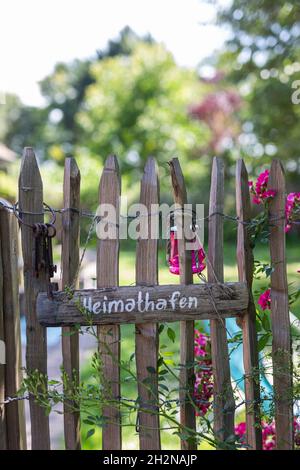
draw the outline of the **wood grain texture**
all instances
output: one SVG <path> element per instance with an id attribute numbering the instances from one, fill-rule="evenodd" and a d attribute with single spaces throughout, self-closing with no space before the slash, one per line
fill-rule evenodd
<path id="1" fill-rule="evenodd" d="M 19 292 L 18 251 L 18 226 L 17 221 L 14 215 L 3 208 L 0 212 L 0 233 L 3 268 L 3 314 L 5 337 L 6 355 L 5 378 L 5 391 L 6 397 L 11 397 L 16 396 L 21 384 L 22 378 L 21 340 L 20 327 Z M 26 439 L 25 424 L 24 401 L 15 401 L 6 405 L 7 448 L 11 450 L 21 450 L 26 449 Z"/>
<path id="2" fill-rule="evenodd" d="M 39 324 L 36 314 L 36 298 L 39 292 L 45 292 L 47 289 L 47 280 L 44 272 L 40 272 L 39 277 L 35 277 L 34 270 L 34 264 L 35 242 L 32 229 L 22 224 L 21 223 L 22 237 L 22 246 L 24 266 L 24 291 L 26 323 L 26 335 L 27 339 L 26 350 L 26 367 L 29 372 L 36 370 L 43 374 L 47 374 L 47 338 L 45 329 Z M 19 207 L 21 211 L 39 213 L 43 212 L 43 186 L 36 158 L 32 148 L 28 147 L 24 149 L 19 179 Z M 30 406 L 32 449 L 46 450 L 50 448 L 49 422 L 49 418 L 46 414 L 44 409 L 34 402 L 33 398 L 30 398 Z M 23 214 L 22 217 L 24 222 L 31 224 L 44 221 L 43 215 L 35 215 Z"/>
<path id="3" fill-rule="evenodd" d="M 107 238 L 98 240 L 97 253 L 97 287 L 113 287 L 118 285 L 119 281 L 119 229 L 117 225 L 119 220 L 121 186 L 121 182 L 118 163 L 116 156 L 109 156 L 106 160 L 99 187 L 99 202 L 101 205 L 106 204 L 110 204 L 114 206 L 116 210 L 116 218 L 108 229 L 113 231 L 111 239 Z M 99 328 L 99 344 L 100 352 L 103 362 L 103 372 L 106 379 L 110 385 L 110 390 L 107 390 L 107 397 L 117 401 L 120 396 L 120 370 L 119 366 L 120 358 L 120 326 L 108 324 Z M 104 407 L 103 414 L 107 419 L 107 423 L 103 429 L 102 436 L 102 446 L 103 450 L 116 450 L 121 449 L 121 420 L 119 407 L 114 405 Z"/>
<path id="4" fill-rule="evenodd" d="M 288 291 L 286 264 L 285 227 L 285 202 L 286 198 L 285 189 L 285 177 L 282 165 L 279 160 L 273 160 L 271 167 L 268 188 L 276 190 L 276 196 L 271 201 L 269 207 L 270 241 L 270 245 L 271 265 L 275 268 L 271 275 L 271 317 L 273 340 L 272 344 L 273 378 L 275 405 L 276 443 L 276 449 L 288 450 L 293 448 L 293 419 L 292 396 L 292 367 L 291 344 Z"/>
<path id="5" fill-rule="evenodd" d="M 214 413 L 214 429 L 215 437 L 221 441 L 225 441 L 228 437 L 234 434 L 234 412 L 235 406 L 232 389 L 225 320 L 215 319 L 210 321 L 210 328 L 214 389 L 214 401 L 213 405 Z M 224 168 L 223 161 L 219 158 L 215 157 L 213 161 L 211 181 L 209 212 L 211 216 L 209 220 L 208 251 L 207 269 L 209 282 L 222 283 L 224 278 L 223 267 L 223 217 L 215 213 L 224 213 Z"/>
<path id="6" fill-rule="evenodd" d="M 250 235 L 248 228 L 243 222 L 248 222 L 251 218 L 251 208 L 248 181 L 248 174 L 243 160 L 238 160 L 236 170 L 236 204 L 237 216 L 239 220 L 237 236 L 237 260 L 239 281 L 247 283 L 249 290 L 249 304 L 247 314 L 243 316 L 239 324 L 243 332 L 243 357 L 245 377 L 246 422 L 246 442 L 250 449 L 255 450 L 262 450 L 262 435 L 260 423 L 260 397 L 259 374 L 259 364 L 256 325 L 256 310 L 253 298 L 252 291 L 254 260 L 251 244 Z"/>
<path id="7" fill-rule="evenodd" d="M 77 273 L 79 264 L 80 226 L 80 217 L 78 212 L 72 210 L 68 210 L 63 213 L 62 220 L 62 254 L 61 258 L 62 274 L 62 287 L 76 287 L 78 281 L 75 277 Z M 63 364 L 64 370 L 69 378 L 70 382 L 68 386 L 72 388 L 72 384 L 79 385 L 79 341 L 78 332 L 74 331 L 71 327 L 65 327 L 62 331 L 62 344 Z M 64 208 L 80 209 L 80 173 L 75 159 L 71 157 L 65 160 L 63 191 L 63 200 Z M 71 412 L 72 404 L 64 403 L 64 404 L 64 426 L 65 448 L 71 450 L 80 450 L 80 414 L 75 412 Z"/>
<path id="8" fill-rule="evenodd" d="M 243 314 L 248 306 L 249 298 L 247 286 L 243 283 L 229 283 L 223 284 L 207 283 L 194 285 L 180 285 L 140 286 L 79 290 L 74 292 L 74 297 L 68 300 L 64 292 L 53 292 L 53 300 L 49 300 L 46 293 L 39 294 L 37 301 L 37 309 L 39 321 L 43 324 L 49 326 L 58 326 L 79 324 L 84 325 L 89 324 L 91 318 L 87 319 L 85 314 L 87 310 L 92 310 L 89 306 L 89 299 L 91 299 L 91 305 L 95 307 L 94 313 L 92 317 L 93 324 L 120 324 L 156 322 L 172 322 L 185 319 L 189 320 L 218 318 L 218 313 L 222 317 L 237 317 Z M 147 293 L 149 303 L 164 299 L 168 303 L 163 310 L 154 309 L 151 305 L 144 311 L 146 297 Z M 135 308 L 126 309 L 126 299 L 133 299 L 135 303 Z M 142 297 L 141 312 L 138 308 L 139 292 Z M 103 304 L 104 297 L 107 308 L 105 312 L 99 310 Z M 108 302 L 114 302 L 111 308 L 109 313 Z M 180 302 L 184 296 L 187 300 L 180 306 Z M 175 303 L 171 302 L 172 296 L 174 296 Z M 189 297 L 196 300 L 188 302 Z M 86 309 L 81 307 L 86 302 Z M 211 300 L 212 295 L 214 299 L 214 305 Z"/>
<path id="9" fill-rule="evenodd" d="M 190 395 L 193 391 L 194 385 L 194 368 L 190 365 L 194 363 L 194 321 L 180 321 L 180 362 L 183 366 L 180 372 L 180 400 L 181 404 L 180 409 L 180 417 L 181 425 L 194 431 L 196 430 L 196 423 L 194 406 L 191 402 Z M 191 260 L 191 251 L 186 249 L 186 241 L 184 232 L 186 217 L 179 211 L 175 213 L 175 223 L 177 227 L 177 233 L 184 234 L 178 242 L 178 247 L 180 271 L 180 282 L 187 285 L 193 283 L 193 278 Z M 178 159 L 174 158 L 170 163 L 171 177 L 175 204 L 177 204 L 179 208 L 183 208 L 187 202 L 187 194 L 183 174 Z M 182 439 L 180 447 L 184 450 L 193 450 L 197 448 L 196 441 L 192 438 L 186 441 Z"/>
<path id="10" fill-rule="evenodd" d="M 138 382 L 138 394 L 141 408 L 147 411 L 140 411 L 138 415 L 140 450 L 159 450 L 161 446 L 160 437 L 158 406 L 158 387 L 157 374 L 149 373 L 147 368 L 150 367 L 157 372 L 158 350 L 159 337 L 158 336 L 158 323 L 145 323 L 136 325 L 136 344 L 135 348 L 136 354 L 136 362 Z M 158 284 L 158 239 L 151 239 L 151 225 L 159 227 L 159 218 L 157 214 L 149 217 L 142 217 L 140 225 L 141 233 L 148 232 L 148 238 L 146 239 L 140 237 L 137 241 L 136 258 L 136 283 L 144 285 L 153 285 Z M 153 204 L 159 204 L 159 192 L 157 168 L 154 158 L 150 157 L 147 161 L 144 172 L 141 184 L 140 203 L 146 206 L 149 214 L 154 214 L 154 209 L 150 206 Z M 151 380 L 145 385 L 144 379 Z"/>
<path id="11" fill-rule="evenodd" d="M 0 446 L 0 450 L 7 450 L 6 420 L 5 412 L 6 414 L 5 405 L 1 404 L 4 402 L 6 393 L 5 392 L 5 364 L 0 364 Z M 4 322 L 3 315 L 3 264 L 2 259 L 1 238 L 0 241 L 0 301 L 1 299 L 0 306 L 0 340 L 5 342 Z"/>

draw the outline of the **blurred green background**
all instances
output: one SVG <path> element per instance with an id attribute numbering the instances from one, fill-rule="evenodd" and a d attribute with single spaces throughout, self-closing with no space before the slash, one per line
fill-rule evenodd
<path id="1" fill-rule="evenodd" d="M 179 158 L 185 177 L 190 202 L 204 204 L 207 213 L 212 158 L 215 154 L 225 159 L 226 182 L 225 213 L 235 215 L 235 165 L 238 158 L 244 157 L 251 178 L 255 178 L 261 171 L 269 166 L 272 158 L 280 158 L 285 165 L 288 192 L 300 190 L 300 104 L 291 100 L 300 79 L 300 2 L 279 0 L 234 0 L 225 8 L 219 8 L 218 23 L 229 28 L 230 36 L 224 47 L 192 69 L 178 66 L 170 52 L 150 36 L 140 37 L 128 27 L 124 28 L 117 37 L 108 42 L 107 47 L 85 60 L 74 59 L 72 63 L 58 63 L 51 74 L 40 81 L 40 89 L 45 101 L 44 107 L 25 106 L 16 95 L 6 95 L 6 106 L 0 106 L 0 178 L 1 196 L 13 202 L 17 197 L 17 180 L 23 146 L 33 146 L 39 160 L 44 183 L 45 201 L 55 207 L 61 207 L 64 159 L 70 155 L 75 155 L 81 172 L 81 202 L 83 210 L 94 211 L 97 206 L 99 180 L 106 156 L 113 153 L 118 156 L 122 177 L 122 193 L 128 196 L 129 203 L 138 201 L 141 177 L 147 156 L 152 155 L 158 160 L 162 202 L 171 202 L 170 180 L 167 162 L 174 156 Z M 225 224 L 225 279 L 236 280 L 235 248 L 236 226 L 228 221 Z M 294 227 L 288 235 L 288 265 L 289 283 L 299 284 L 299 231 Z M 123 242 L 121 249 L 121 284 L 134 283 L 134 242 Z M 123 328 L 122 348 L 125 356 L 130 356 L 134 349 L 132 328 L 127 326 Z M 175 282 L 167 270 L 161 247 L 160 258 L 160 283 Z M 258 245 L 255 251 L 255 259 L 269 263 L 268 245 Z M 137 436 L 133 437 L 132 428 L 124 428 L 125 446 L 136 448 Z M 163 438 L 164 448 L 178 448 L 178 440 L 167 433 Z M 98 432 L 83 444 L 85 448 L 93 447 L 99 440 Z M 255 281 L 255 295 L 268 285 L 266 280 Z M 85 241 L 89 223 L 82 220 L 81 241 Z M 87 364 L 83 371 L 83 378 L 89 380 L 90 372 Z M 300 306 L 298 301 L 293 307 L 293 313 L 299 317 Z M 178 343 L 174 344 L 174 354 L 178 354 Z M 127 389 L 126 395 L 134 395 L 135 391 Z M 91 239 L 90 247 L 95 248 L 95 239 Z M 83 426 L 83 437 L 88 430 Z"/>

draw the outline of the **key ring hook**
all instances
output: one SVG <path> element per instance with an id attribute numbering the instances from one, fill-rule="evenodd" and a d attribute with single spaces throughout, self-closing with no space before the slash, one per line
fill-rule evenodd
<path id="1" fill-rule="evenodd" d="M 51 223 L 47 223 L 44 225 L 46 225 L 48 232 L 47 234 L 49 238 L 54 238 L 56 234 L 56 230 L 55 226 Z"/>
<path id="2" fill-rule="evenodd" d="M 16 217 L 20 223 L 21 224 L 30 228 L 34 229 L 34 228 L 36 224 L 31 224 L 24 222 L 20 215 L 23 212 L 19 210 L 19 202 L 17 201 L 13 206 L 13 212 Z M 51 212 L 52 218 L 49 224 L 45 224 L 47 225 L 54 226 L 54 225 L 56 221 L 56 215 L 54 210 L 48 205 L 44 202 L 43 203 L 43 208 L 47 208 L 47 212 Z M 31 215 L 42 215 L 46 212 L 45 211 L 42 213 L 35 213 L 25 212 L 22 214 Z M 56 234 L 56 229 L 55 232 Z"/>

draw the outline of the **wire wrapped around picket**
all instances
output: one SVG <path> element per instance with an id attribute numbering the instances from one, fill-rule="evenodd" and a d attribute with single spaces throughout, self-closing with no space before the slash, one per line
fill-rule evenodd
<path id="1" fill-rule="evenodd" d="M 185 237 L 177 240 L 174 268 L 180 279 L 180 285 L 158 285 L 158 238 L 139 237 L 136 244 L 136 282 L 134 286 L 119 286 L 119 223 L 112 224 L 113 238 L 97 238 L 97 288 L 90 290 L 78 289 L 79 274 L 89 241 L 101 219 L 99 214 L 83 210 L 80 203 L 80 171 L 74 158 L 67 158 L 65 164 L 62 209 L 55 209 L 44 203 L 42 180 L 35 155 L 31 148 L 25 148 L 21 163 L 18 204 L 0 203 L 0 288 L 3 298 L 0 314 L 0 340 L 5 341 L 7 350 L 7 364 L 0 364 L 0 448 L 26 449 L 23 401 L 16 396 L 21 379 L 19 300 L 18 296 L 17 219 L 21 228 L 26 324 L 26 370 L 47 374 L 47 328 L 59 325 L 62 329 L 62 361 L 65 373 L 76 390 L 80 375 L 78 325 L 96 324 L 105 382 L 111 383 L 110 400 L 114 403 L 104 405 L 103 412 L 106 419 L 99 447 L 105 450 L 122 449 L 122 415 L 118 404 L 122 396 L 120 386 L 121 324 L 135 323 L 135 353 L 138 397 L 136 430 L 139 436 L 140 449 L 160 449 L 162 434 L 159 409 L 160 403 L 158 380 L 159 342 L 159 323 L 180 321 L 180 384 L 178 400 L 181 428 L 190 430 L 190 436 L 180 435 L 181 449 L 190 450 L 197 448 L 195 407 L 190 399 L 194 388 L 194 322 L 202 318 L 210 321 L 213 382 L 213 433 L 219 449 L 234 435 L 235 403 L 231 380 L 227 335 L 226 318 L 235 317 L 242 330 L 246 419 L 246 444 L 249 449 L 261 449 L 259 365 L 255 319 L 256 315 L 252 292 L 253 258 L 249 227 L 252 223 L 247 171 L 242 159 L 236 163 L 236 215 L 224 215 L 224 165 L 222 159 L 214 158 L 212 166 L 209 214 L 193 222 L 208 222 L 208 250 L 206 254 L 207 278 L 203 275 L 187 246 Z M 269 181 L 276 194 L 269 207 L 270 249 L 272 264 L 277 267 L 271 275 L 271 284 L 274 300 L 271 305 L 273 340 L 272 356 L 274 368 L 276 439 L 278 448 L 291 449 L 293 445 L 292 386 L 290 338 L 284 226 L 284 174 L 280 161 L 273 160 Z M 152 220 L 159 217 L 159 213 L 151 213 L 151 204 L 159 204 L 159 174 L 155 159 L 151 157 L 147 161 L 141 183 L 140 202 L 149 209 L 147 217 L 140 216 L 139 222 L 150 234 Z M 99 183 L 99 204 L 113 204 L 118 219 L 120 215 L 121 178 L 117 157 L 108 156 Z M 49 417 L 42 406 L 30 395 L 26 395 L 30 405 L 31 449 L 50 449 Z M 237 256 L 238 282 L 224 282 L 223 243 L 223 226 L 225 219 L 237 223 Z M 173 198 L 179 209 L 173 213 L 173 223 L 179 231 L 188 215 L 181 210 L 188 201 L 184 178 L 178 158 L 169 163 Z M 54 216 L 59 213 L 62 219 L 61 280 L 49 289 L 55 277 L 48 239 L 49 233 L 44 219 L 45 213 L 53 217 L 49 224 L 55 226 Z M 74 410 L 72 399 L 65 399 L 64 404 L 64 441 L 66 449 L 81 449 L 79 410 Z M 80 255 L 80 219 L 89 216 L 91 221 L 85 243 Z M 193 284 L 193 272 L 201 275 L 199 283 Z M 36 226 L 41 236 L 33 237 Z"/>

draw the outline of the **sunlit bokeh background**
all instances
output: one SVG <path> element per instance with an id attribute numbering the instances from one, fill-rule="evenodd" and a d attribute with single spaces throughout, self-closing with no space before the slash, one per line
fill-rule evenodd
<path id="1" fill-rule="evenodd" d="M 300 7 L 294 1 L 242 0 L 89 0 L 72 2 L 53 0 L 28 0 L 24 2 L 11 0 L 0 5 L 0 195 L 13 203 L 17 197 L 17 180 L 23 146 L 33 146 L 38 157 L 44 184 L 44 201 L 56 208 L 61 208 L 64 159 L 69 155 L 75 156 L 81 171 L 81 205 L 84 210 L 94 212 L 97 206 L 98 185 L 105 158 L 113 153 L 118 156 L 122 177 L 122 192 L 128 196 L 129 203 L 138 201 L 142 171 L 147 157 L 153 155 L 158 161 L 161 190 L 161 202 L 172 202 L 168 163 L 173 156 L 179 157 L 185 175 L 189 199 L 192 203 L 204 203 L 207 211 L 212 157 L 218 155 L 225 160 L 226 182 L 225 213 L 235 214 L 235 192 L 234 176 L 236 159 L 244 157 L 251 178 L 269 166 L 272 158 L 280 158 L 285 166 L 288 191 L 300 191 L 300 151 L 300 104 L 292 97 L 300 83 L 300 29 Z M 227 279 L 236 280 L 235 257 L 236 225 L 225 222 L 225 273 Z M 125 284 L 134 282 L 135 243 L 126 240 L 121 246 L 120 283 Z M 291 283 L 298 284 L 299 232 L 296 226 L 288 235 L 288 269 Z M 95 286 L 95 254 L 96 238 L 91 237 L 81 274 L 82 285 Z M 60 348 L 60 330 L 49 331 L 49 376 L 59 374 Z M 63 446 L 62 416 L 51 414 L 51 430 L 55 448 Z M 90 371 L 88 359 L 94 346 L 88 340 L 82 344 L 81 362 L 84 380 L 89 380 Z M 160 245 L 160 283 L 176 282 L 168 272 L 164 257 L 165 246 Z M 129 326 L 123 330 L 123 354 L 130 355 L 134 349 L 133 336 Z M 131 427 L 124 430 L 124 447 L 136 447 L 138 439 Z M 164 448 L 179 448 L 178 439 L 167 432 L 162 439 Z M 269 263 L 268 245 L 256 247 L 255 258 Z M 87 428 L 83 426 L 84 447 L 99 447 L 99 431 L 89 440 L 85 439 Z M 232 362 L 233 380 L 243 366 L 241 353 Z M 255 297 L 269 284 L 265 278 L 255 282 Z M 81 241 L 83 246 L 88 232 L 88 220 L 81 220 Z M 60 253 L 59 221 L 55 255 L 58 266 Z M 300 307 L 296 302 L 292 309 L 294 315 L 300 317 Z M 173 345 L 174 355 L 178 354 L 178 341 Z M 130 395 L 134 395 L 135 390 L 125 390 Z M 242 410 L 238 420 L 244 419 Z"/>

